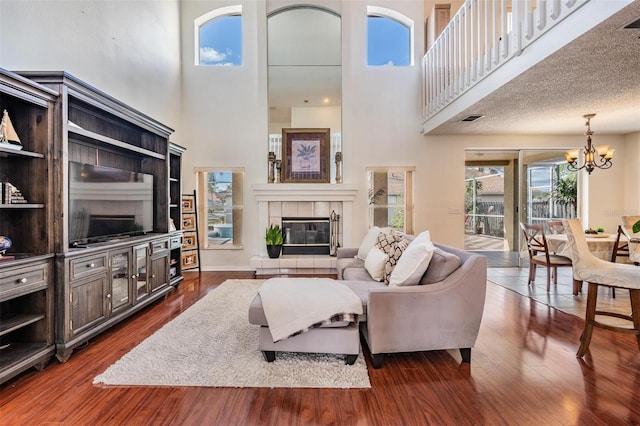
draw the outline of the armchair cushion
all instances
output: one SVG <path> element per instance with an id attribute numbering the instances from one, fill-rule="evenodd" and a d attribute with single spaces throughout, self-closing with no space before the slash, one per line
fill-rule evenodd
<path id="1" fill-rule="evenodd" d="M 414 240 L 408 247 L 399 260 L 391 275 L 389 282 L 389 286 L 405 286 L 418 285 L 421 279 L 428 267 L 435 250 L 433 244 L 429 242 L 420 243 L 416 244 Z"/>
<path id="2" fill-rule="evenodd" d="M 441 249 L 441 248 L 436 247 L 427 269 L 420 282 L 420 284 L 431 284 L 440 282 L 450 275 L 461 266 L 462 262 L 460 258 L 454 254 Z"/>
<path id="3" fill-rule="evenodd" d="M 389 232 L 391 228 L 381 228 L 376 226 L 370 229 L 369 230 L 361 243 L 355 256 L 360 259 L 365 260 L 370 250 L 376 243 L 378 236 L 381 232 L 385 233 Z"/>
<path id="4" fill-rule="evenodd" d="M 374 245 L 369 251 L 366 257 L 364 264 L 366 270 L 374 281 L 382 281 L 384 278 L 384 272 L 385 266 L 387 259 L 388 255 Z"/>

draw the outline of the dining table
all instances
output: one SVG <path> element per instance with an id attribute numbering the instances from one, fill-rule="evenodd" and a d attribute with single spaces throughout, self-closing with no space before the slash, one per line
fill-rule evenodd
<path id="1" fill-rule="evenodd" d="M 592 254 L 603 260 L 609 261 L 611 260 L 613 248 L 616 243 L 616 234 L 587 234 L 586 237 L 588 247 Z M 566 234 L 547 234 L 546 236 L 548 248 L 550 252 L 566 256 L 572 259 L 571 252 Z"/>

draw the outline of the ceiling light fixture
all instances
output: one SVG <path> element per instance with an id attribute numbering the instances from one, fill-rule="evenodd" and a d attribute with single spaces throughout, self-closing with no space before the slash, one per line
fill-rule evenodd
<path id="1" fill-rule="evenodd" d="M 610 168 L 612 165 L 611 158 L 612 160 L 615 149 L 610 149 L 608 145 L 604 145 L 596 146 L 592 144 L 592 137 L 593 133 L 590 128 L 590 120 L 597 114 L 587 114 L 582 117 L 587 119 L 585 125 L 587 126 L 587 130 L 585 134 L 587 137 L 587 144 L 584 148 L 584 163 L 580 166 L 578 161 L 578 157 L 580 150 L 577 149 L 566 152 L 565 157 L 568 163 L 569 170 L 576 171 L 586 168 L 587 172 L 590 174 L 595 168 L 606 169 Z"/>

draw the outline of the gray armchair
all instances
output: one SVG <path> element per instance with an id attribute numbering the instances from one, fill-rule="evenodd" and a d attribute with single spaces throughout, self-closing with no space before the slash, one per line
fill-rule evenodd
<path id="1" fill-rule="evenodd" d="M 359 280 L 355 281 L 347 280 L 342 281 L 359 294 L 365 305 L 366 316 L 365 322 L 361 322 L 360 328 L 370 350 L 374 368 L 381 368 L 385 354 L 403 352 L 423 351 L 449 349 L 459 349 L 464 362 L 470 363 L 471 349 L 474 345 L 478 334 L 484 308 L 487 273 L 486 257 L 473 253 L 434 243 L 438 247 L 444 251 L 458 256 L 462 263 L 455 271 L 439 282 L 405 287 L 389 287 L 380 282 Z"/>

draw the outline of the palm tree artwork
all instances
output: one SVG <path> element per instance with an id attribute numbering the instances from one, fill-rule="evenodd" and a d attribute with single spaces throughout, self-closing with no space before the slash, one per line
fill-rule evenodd
<path id="1" fill-rule="evenodd" d="M 320 141 L 300 141 L 296 145 L 293 169 L 294 171 L 305 172 L 314 172 L 319 171 L 318 142 Z"/>

